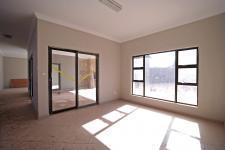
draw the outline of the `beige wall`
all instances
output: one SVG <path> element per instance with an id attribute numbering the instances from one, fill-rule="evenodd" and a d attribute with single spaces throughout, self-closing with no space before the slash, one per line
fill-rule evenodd
<path id="1" fill-rule="evenodd" d="M 130 41 L 126 42 L 121 45 L 121 98 L 132 101 L 143 103 L 152 106 L 166 109 L 179 112 L 193 115 L 212 119 L 221 121 L 225 121 L 225 14 L 224 14 L 182 26 L 172 29 L 157 33 Z M 131 60 L 131 56 L 149 53 L 175 49 L 193 47 L 198 45 L 199 49 L 199 94 L 198 101 L 199 99 L 199 104 L 198 108 L 182 105 L 161 101 L 154 100 L 149 98 L 143 98 L 131 95 L 131 75 L 132 73 Z"/>
<path id="2" fill-rule="evenodd" d="M 99 89 L 99 99 L 100 103 L 120 98 L 120 44 L 103 38 L 97 37 L 97 36 L 68 28 L 41 20 L 38 20 L 38 27 L 37 25 L 38 33 L 38 52 L 37 56 L 38 64 L 37 68 L 38 72 L 38 85 L 42 85 L 38 87 L 38 116 L 41 117 L 49 115 L 48 90 L 48 46 L 52 46 L 64 48 L 77 50 L 86 52 L 99 53 Z"/>
<path id="3" fill-rule="evenodd" d="M 32 102 L 32 106 L 33 106 L 36 117 L 38 117 L 38 72 L 37 68 L 38 64 L 37 55 L 37 21 L 38 20 L 34 19 L 33 25 L 34 25 L 30 36 L 28 48 L 28 59 L 32 57 L 33 59 L 33 65 L 32 63 L 33 69 L 33 96 L 31 98 Z"/>
<path id="4" fill-rule="evenodd" d="M 4 86 L 3 72 L 3 58 L 1 54 L 0 55 L 0 90 L 2 90 Z"/>
<path id="5" fill-rule="evenodd" d="M 4 88 L 9 88 L 10 86 L 10 80 L 13 79 L 28 79 L 27 74 L 28 74 L 27 69 L 27 59 L 23 58 L 6 57 L 3 57 L 3 63 L 4 71 L 3 69 L 4 75 Z"/>

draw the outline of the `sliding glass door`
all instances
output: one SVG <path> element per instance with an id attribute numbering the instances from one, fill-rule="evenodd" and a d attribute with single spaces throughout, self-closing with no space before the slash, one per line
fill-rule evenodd
<path id="1" fill-rule="evenodd" d="M 79 106 L 91 105 L 90 104 L 96 103 L 97 95 L 96 83 L 96 79 L 97 73 L 96 75 L 97 67 L 97 57 L 96 55 L 84 54 L 84 53 L 82 54 L 78 53 L 78 82 L 79 82 L 78 86 L 79 92 L 78 90 L 79 100 L 78 102 Z"/>
<path id="2" fill-rule="evenodd" d="M 93 105 L 98 103 L 98 73 L 97 67 L 98 63 L 98 54 L 93 54 L 85 53 L 72 50 L 68 50 L 55 48 L 49 48 L 49 112 L 52 113 L 60 112 L 65 110 L 77 108 L 85 106 Z"/>
<path id="3" fill-rule="evenodd" d="M 50 111 L 55 112 L 76 107 L 76 93 L 74 92 L 76 88 L 75 73 L 75 63 L 76 57 L 75 53 L 71 52 L 62 51 L 56 50 L 52 50 L 51 53 L 51 65 L 50 63 L 51 69 L 51 96 L 51 103 L 52 107 Z"/>

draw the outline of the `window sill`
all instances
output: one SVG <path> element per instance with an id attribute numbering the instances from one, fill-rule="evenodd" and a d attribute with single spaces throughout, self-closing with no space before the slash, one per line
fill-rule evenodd
<path id="1" fill-rule="evenodd" d="M 133 96 L 147 99 L 147 100 L 151 99 L 151 100 L 163 102 L 171 104 L 177 104 L 182 106 L 186 106 L 194 108 L 198 108 L 198 105 L 189 104 L 178 102 L 173 101 L 164 99 L 157 98 L 145 96 L 132 94 L 130 95 Z"/>

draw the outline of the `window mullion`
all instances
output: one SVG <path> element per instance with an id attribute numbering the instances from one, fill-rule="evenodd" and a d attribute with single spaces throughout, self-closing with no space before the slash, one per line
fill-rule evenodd
<path id="1" fill-rule="evenodd" d="M 197 68 L 197 64 L 192 64 L 194 65 L 178 65 L 178 68 Z"/>
<path id="2" fill-rule="evenodd" d="M 175 51 L 175 103 L 177 103 L 177 92 L 178 78 L 178 51 Z"/>
<path id="3" fill-rule="evenodd" d="M 145 96 L 145 55 L 143 55 L 143 96 Z"/>

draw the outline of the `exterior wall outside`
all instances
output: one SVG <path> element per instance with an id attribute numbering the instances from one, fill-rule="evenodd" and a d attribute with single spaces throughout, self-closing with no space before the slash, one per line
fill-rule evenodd
<path id="1" fill-rule="evenodd" d="M 92 88 L 96 87 L 95 81 L 96 81 L 92 73 L 95 72 L 96 72 L 96 60 L 94 59 L 84 59 L 80 58 L 78 59 L 79 67 L 79 89 L 83 89 Z M 91 76 L 87 76 L 91 74 L 92 74 Z"/>

